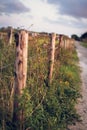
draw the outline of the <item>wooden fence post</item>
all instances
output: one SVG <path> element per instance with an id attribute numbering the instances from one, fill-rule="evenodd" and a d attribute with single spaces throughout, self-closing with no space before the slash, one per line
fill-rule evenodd
<path id="1" fill-rule="evenodd" d="M 26 86 L 27 70 L 27 58 L 28 42 L 28 32 L 24 30 L 21 30 L 19 34 L 15 34 L 16 44 L 16 54 L 15 69 L 15 80 L 14 95 L 14 107 L 13 118 L 13 122 L 17 122 L 21 128 L 19 128 L 19 130 L 23 130 L 22 126 L 23 124 L 21 126 L 21 124 L 23 121 L 24 115 L 22 110 L 21 110 L 18 112 L 15 110 L 19 108 L 19 103 L 17 99 L 19 97 L 23 94 L 22 93 L 23 90 Z"/>
<path id="2" fill-rule="evenodd" d="M 55 52 L 55 43 L 56 35 L 57 34 L 53 33 L 51 35 L 51 54 L 49 66 L 49 71 L 48 78 L 50 84 L 52 80 L 53 68 L 54 64 Z"/>
<path id="3" fill-rule="evenodd" d="M 8 33 L 8 42 L 11 46 L 12 42 L 12 35 L 13 31 L 12 27 L 11 27 Z"/>

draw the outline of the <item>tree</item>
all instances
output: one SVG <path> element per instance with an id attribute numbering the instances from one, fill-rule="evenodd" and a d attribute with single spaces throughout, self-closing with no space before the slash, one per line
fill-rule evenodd
<path id="1" fill-rule="evenodd" d="M 75 34 L 72 34 L 71 37 L 72 38 L 78 41 L 81 39 Z"/>
<path id="2" fill-rule="evenodd" d="M 82 34 L 80 38 L 81 40 L 87 42 L 87 32 L 86 32 Z"/>

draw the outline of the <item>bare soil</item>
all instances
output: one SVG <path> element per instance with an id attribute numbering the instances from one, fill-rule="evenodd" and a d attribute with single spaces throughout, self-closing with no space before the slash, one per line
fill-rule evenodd
<path id="1" fill-rule="evenodd" d="M 68 127 L 70 128 L 67 130 L 87 130 L 87 49 L 81 46 L 79 42 L 76 42 L 76 48 L 79 59 L 79 65 L 81 69 L 81 81 L 82 79 L 81 91 L 82 97 L 78 102 L 77 107 L 76 105 L 77 112 L 81 117 L 81 122 L 77 122 L 73 125 Z"/>

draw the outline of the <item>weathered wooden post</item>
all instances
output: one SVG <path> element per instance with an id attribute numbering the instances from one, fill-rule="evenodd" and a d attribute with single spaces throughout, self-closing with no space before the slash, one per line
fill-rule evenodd
<path id="1" fill-rule="evenodd" d="M 68 45 L 67 42 L 67 38 L 65 38 L 65 44 L 64 49 L 67 49 Z"/>
<path id="2" fill-rule="evenodd" d="M 19 130 L 23 130 L 23 125 L 20 124 L 23 122 L 24 117 L 23 110 L 18 111 L 15 109 L 19 109 L 19 103 L 17 99 L 19 97 L 22 95 L 23 90 L 26 86 L 27 70 L 27 58 L 28 42 L 28 32 L 24 30 L 22 30 L 18 33 L 20 34 L 15 34 L 16 44 L 16 54 L 15 69 L 15 81 L 14 96 L 14 109 L 13 118 L 13 122 L 17 122 L 18 123 L 20 127 Z"/>
<path id="3" fill-rule="evenodd" d="M 70 45 L 69 41 L 69 37 L 67 40 L 67 49 L 69 49 Z"/>
<path id="4" fill-rule="evenodd" d="M 65 37 L 64 42 L 64 48 L 66 49 L 67 48 L 66 39 Z"/>
<path id="5" fill-rule="evenodd" d="M 60 49 L 63 48 L 64 48 L 64 36 L 62 35 L 59 36 L 59 41 Z"/>
<path id="6" fill-rule="evenodd" d="M 2 33 L 0 33 L 0 39 L 2 39 Z"/>
<path id="7" fill-rule="evenodd" d="M 74 50 L 74 41 L 75 43 L 74 39 L 71 39 L 71 43 L 72 51 Z"/>
<path id="8" fill-rule="evenodd" d="M 11 46 L 12 42 L 12 36 L 13 30 L 11 26 L 8 33 L 8 42 Z"/>
<path id="9" fill-rule="evenodd" d="M 55 52 L 55 43 L 56 35 L 57 34 L 53 33 L 51 35 L 51 53 L 49 67 L 49 71 L 48 78 L 50 84 L 52 80 L 53 68 L 54 64 Z"/>

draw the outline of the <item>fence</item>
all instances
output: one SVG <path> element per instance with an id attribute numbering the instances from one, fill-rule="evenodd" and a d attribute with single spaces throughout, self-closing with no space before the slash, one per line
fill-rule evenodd
<path id="1" fill-rule="evenodd" d="M 73 45 L 73 40 L 72 40 L 68 38 L 64 38 L 64 37 L 60 35 L 56 36 L 57 35 L 53 34 L 49 36 L 45 36 L 44 39 L 44 40 L 39 37 L 36 38 L 36 43 L 32 43 L 35 41 L 33 41 L 30 43 L 28 43 L 28 32 L 27 32 L 23 30 L 18 34 L 16 34 L 16 48 L 14 47 L 13 49 L 16 49 L 16 52 L 14 50 L 13 52 L 10 50 L 12 54 L 13 55 L 9 55 L 9 57 L 11 60 L 13 56 L 14 57 L 13 62 L 8 64 L 5 60 L 8 60 L 6 59 L 2 60 L 3 57 L 1 57 L 1 64 L 0 66 L 1 76 L 0 80 L 1 84 L 1 103 L 3 107 L 3 110 L 7 109 L 7 110 L 8 113 L 10 106 L 13 114 L 14 108 L 15 108 L 19 107 L 17 100 L 14 101 L 14 107 L 13 106 L 13 102 L 12 97 L 13 99 L 13 93 L 17 96 L 21 95 L 22 91 L 22 89 L 28 86 L 30 90 L 31 99 L 33 97 L 37 98 L 34 100 L 38 99 L 39 96 L 39 100 L 35 108 L 31 114 L 33 113 L 42 102 L 43 101 L 46 94 L 46 87 L 44 90 L 44 86 L 48 87 L 51 85 L 53 77 L 53 72 L 55 61 L 57 61 L 60 54 L 61 48 L 67 49 L 71 49 L 72 51 Z M 19 112 L 21 113 L 14 113 L 12 118 L 15 118 L 18 123 L 19 119 L 21 123 L 20 129 L 22 130 L 24 126 L 23 125 L 24 117 L 23 110 Z M 2 125 L 4 130 L 5 124 L 5 114 L 3 111 Z M 3 64 L 4 60 L 7 64 L 3 66 Z M 15 69 L 15 79 L 14 76 L 14 67 Z M 13 46 L 13 45 L 9 45 L 12 46 L 10 48 L 11 50 Z M 28 58 L 27 55 L 27 49 L 28 51 Z M 27 82 L 26 79 L 26 74 L 27 76 Z M 7 99 L 8 95 L 10 97 Z M 6 104 L 7 104 L 7 108 L 6 107 L 5 109 Z M 14 84 L 14 80 L 15 82 L 15 87 Z M 6 51 L 10 51 L 8 50 L 6 49 Z M 15 57 L 15 53 L 16 55 L 16 59 Z M 7 76 L 7 80 L 6 78 L 5 76 Z M 8 88 L 5 87 L 8 86 Z M 72 41 L 72 46 L 71 44 Z M 15 66 L 14 64 L 15 61 Z M 27 66 L 28 63 L 28 67 Z M 3 85 L 3 89 L 2 87 Z M 35 90 L 35 94 L 34 92 Z"/>

